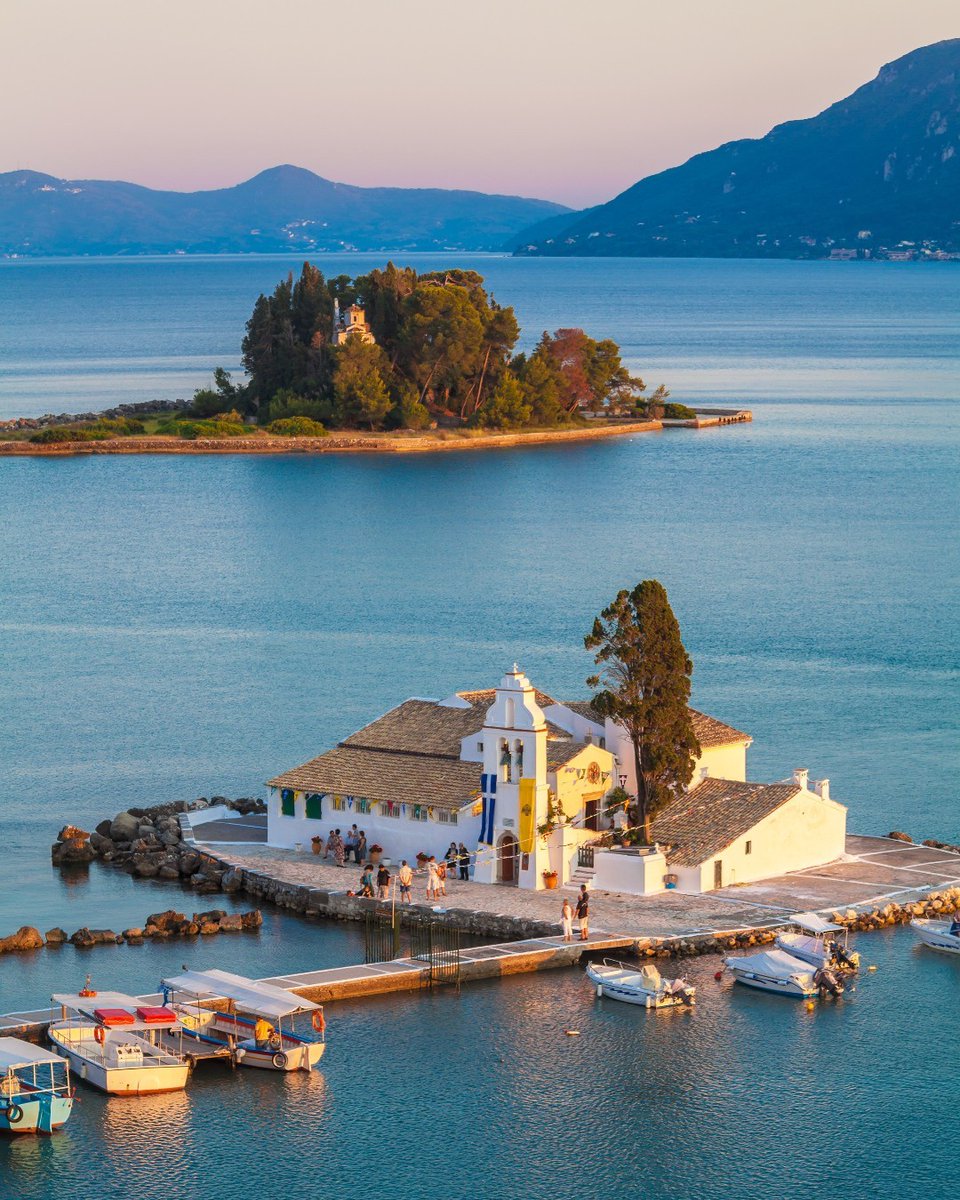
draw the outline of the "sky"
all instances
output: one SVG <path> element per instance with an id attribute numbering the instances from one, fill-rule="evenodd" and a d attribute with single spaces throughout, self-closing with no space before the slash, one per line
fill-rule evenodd
<path id="1" fill-rule="evenodd" d="M 65 178 L 112 178 L 181 191 L 229 186 L 277 163 L 293 163 L 335 180 L 362 185 L 453 187 L 541 197 L 580 207 L 606 200 L 641 178 L 731 139 L 761 136 L 780 121 L 813 115 L 873 77 L 882 64 L 920 46 L 960 34 L 960 0 L 446 0 L 83 0 L 1 0 L 0 5 L 0 113 L 0 171 L 30 168 Z"/>

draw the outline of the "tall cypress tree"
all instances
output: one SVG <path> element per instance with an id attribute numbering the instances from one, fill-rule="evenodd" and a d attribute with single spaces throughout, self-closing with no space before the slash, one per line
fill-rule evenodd
<path id="1" fill-rule="evenodd" d="M 588 686 L 600 689 L 591 701 L 597 714 L 610 717 L 625 729 L 633 746 L 637 785 L 637 803 L 646 841 L 650 842 L 651 817 L 689 784 L 700 748 L 688 709 L 693 665 L 683 645 L 679 627 L 663 586 L 657 580 L 645 580 L 629 591 L 623 589 L 595 621 L 591 633 L 585 637 L 585 648 L 595 651 L 595 661 L 601 671 L 587 680 Z"/>

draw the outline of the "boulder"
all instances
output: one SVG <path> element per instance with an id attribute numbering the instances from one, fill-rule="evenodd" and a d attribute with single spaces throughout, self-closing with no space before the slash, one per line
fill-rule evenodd
<path id="1" fill-rule="evenodd" d="M 43 937 L 36 928 L 28 926 L 22 926 L 15 933 L 0 939 L 0 954 L 30 950 L 41 948 L 44 943 Z"/>
<path id="2" fill-rule="evenodd" d="M 145 839 L 152 839 L 156 837 L 156 830 L 152 822 L 143 820 L 141 817 L 137 832 L 137 837 Z"/>
<path id="3" fill-rule="evenodd" d="M 152 859 L 148 858 L 139 859 L 135 864 L 135 873 L 137 877 L 146 879 L 158 877 L 160 869 L 159 863 Z"/>
<path id="4" fill-rule="evenodd" d="M 184 913 L 170 909 L 165 911 L 149 915 L 146 922 L 147 926 L 153 926 L 159 931 L 171 930 L 182 924 L 186 918 Z"/>
<path id="5" fill-rule="evenodd" d="M 75 839 L 85 840 L 91 837 L 89 833 L 74 825 L 66 825 L 60 831 L 58 835 L 58 841 L 62 842 Z"/>
<path id="6" fill-rule="evenodd" d="M 195 874 L 198 870 L 201 860 L 200 856 L 195 850 L 187 849 L 180 855 L 179 862 L 179 868 L 181 876 L 185 877 L 189 877 Z"/>
<path id="7" fill-rule="evenodd" d="M 237 932 L 241 931 L 243 927 L 242 916 L 240 913 L 232 913 L 223 917 L 220 922 L 220 928 L 222 932 Z"/>
<path id="8" fill-rule="evenodd" d="M 114 842 L 132 842 L 139 834 L 140 819 L 131 812 L 127 811 L 117 814 L 111 823 L 109 835 Z"/>
<path id="9" fill-rule="evenodd" d="M 113 931 L 108 929 L 94 929 L 88 931 L 92 937 L 95 944 L 120 944 L 123 939 Z"/>
<path id="10" fill-rule="evenodd" d="M 96 944 L 96 940 L 89 928 L 83 927 L 72 934 L 69 940 L 76 948 L 89 948 Z"/>
<path id="11" fill-rule="evenodd" d="M 179 880 L 180 876 L 178 865 L 165 862 L 158 868 L 157 877 L 166 880 Z"/>
<path id="12" fill-rule="evenodd" d="M 99 822 L 95 828 L 95 832 L 101 836 L 109 838 L 112 825 L 112 822 L 109 818 Z"/>
<path id="13" fill-rule="evenodd" d="M 263 918 L 260 910 L 253 910 L 242 914 L 242 925 L 244 929 L 249 930 L 261 927 L 263 923 Z"/>
<path id="14" fill-rule="evenodd" d="M 913 839 L 907 834 L 901 831 L 891 831 L 886 835 L 888 839 L 896 840 L 912 844 Z"/>
<path id="15" fill-rule="evenodd" d="M 178 845 L 182 839 L 178 829 L 163 829 L 159 835 L 159 840 L 161 844 L 167 847 L 172 847 Z"/>
<path id="16" fill-rule="evenodd" d="M 107 853 L 111 853 L 115 851 L 115 843 L 108 837 L 95 830 L 90 836 L 90 844 L 98 855 L 102 856 Z"/>
<path id="17" fill-rule="evenodd" d="M 194 913 L 192 919 L 195 923 L 218 923 L 227 916 L 226 910 L 219 909 L 215 909 L 199 913 Z"/>
<path id="18" fill-rule="evenodd" d="M 59 945 L 68 940 L 68 936 L 65 930 L 59 927 L 56 927 L 47 931 L 45 935 L 45 941 L 46 945 Z"/>
<path id="19" fill-rule="evenodd" d="M 220 881 L 222 889 L 226 892 L 231 893 L 241 890 L 243 885 L 243 874 L 242 870 L 231 868 L 224 873 Z"/>
<path id="20" fill-rule="evenodd" d="M 97 857 L 97 852 L 86 837 L 82 838 L 73 838 L 60 842 L 54 843 L 51 849 L 51 860 L 53 865 L 60 866 L 89 863 Z"/>
<path id="21" fill-rule="evenodd" d="M 144 935 L 144 930 L 139 927 L 132 927 L 123 931 L 122 937 L 129 943 L 137 943 L 142 942 Z"/>

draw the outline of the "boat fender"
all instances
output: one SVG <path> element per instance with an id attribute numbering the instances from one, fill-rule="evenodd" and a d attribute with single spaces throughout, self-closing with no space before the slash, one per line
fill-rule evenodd
<path id="1" fill-rule="evenodd" d="M 274 1054 L 272 1059 L 273 1065 L 279 1069 L 285 1068 L 287 1064 L 287 1057 L 285 1053 L 281 1052 L 278 1052 Z"/>
<path id="2" fill-rule="evenodd" d="M 869 966 L 868 967 L 868 972 L 876 972 L 877 970 L 877 966 L 875 965 L 871 965 Z"/>
<path id="3" fill-rule="evenodd" d="M 14 1125 L 19 1124 L 22 1120 L 24 1115 L 23 1110 L 20 1106 L 14 1103 L 7 1106 L 4 1112 L 5 1117 L 10 1125 Z"/>
<path id="4" fill-rule="evenodd" d="M 269 1048 L 273 1050 L 278 1051 L 282 1049 L 283 1042 L 282 1037 L 279 1033 L 274 1033 L 269 1037 L 268 1042 Z"/>
<path id="5" fill-rule="evenodd" d="M 94 1027 L 94 1039 L 98 1045 L 103 1046 L 105 1041 L 105 1031 L 104 1027 L 99 1025 Z"/>
<path id="6" fill-rule="evenodd" d="M 565 1035 L 570 1036 L 580 1036 L 580 1031 L 576 1029 L 565 1029 L 564 1031 Z"/>
<path id="7" fill-rule="evenodd" d="M 717 982 L 721 981 L 723 972 L 722 973 L 722 969 L 715 971 L 714 977 Z"/>
<path id="8" fill-rule="evenodd" d="M 313 1029 L 318 1033 L 324 1033 L 326 1025 L 324 1015 L 322 1009 L 318 1009 L 313 1012 L 312 1017 L 312 1021 Z"/>

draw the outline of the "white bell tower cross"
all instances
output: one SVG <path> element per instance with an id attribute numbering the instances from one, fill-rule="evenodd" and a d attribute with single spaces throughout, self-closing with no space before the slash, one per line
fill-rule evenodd
<path id="1" fill-rule="evenodd" d="M 546 719 L 536 701 L 534 688 L 516 664 L 500 681 L 483 726 L 483 767 L 482 780 L 483 816 L 474 877 L 481 882 L 513 884 L 532 889 L 543 887 L 542 872 L 549 867 L 547 847 L 537 835 L 537 826 L 546 820 L 548 803 L 546 775 Z"/>

